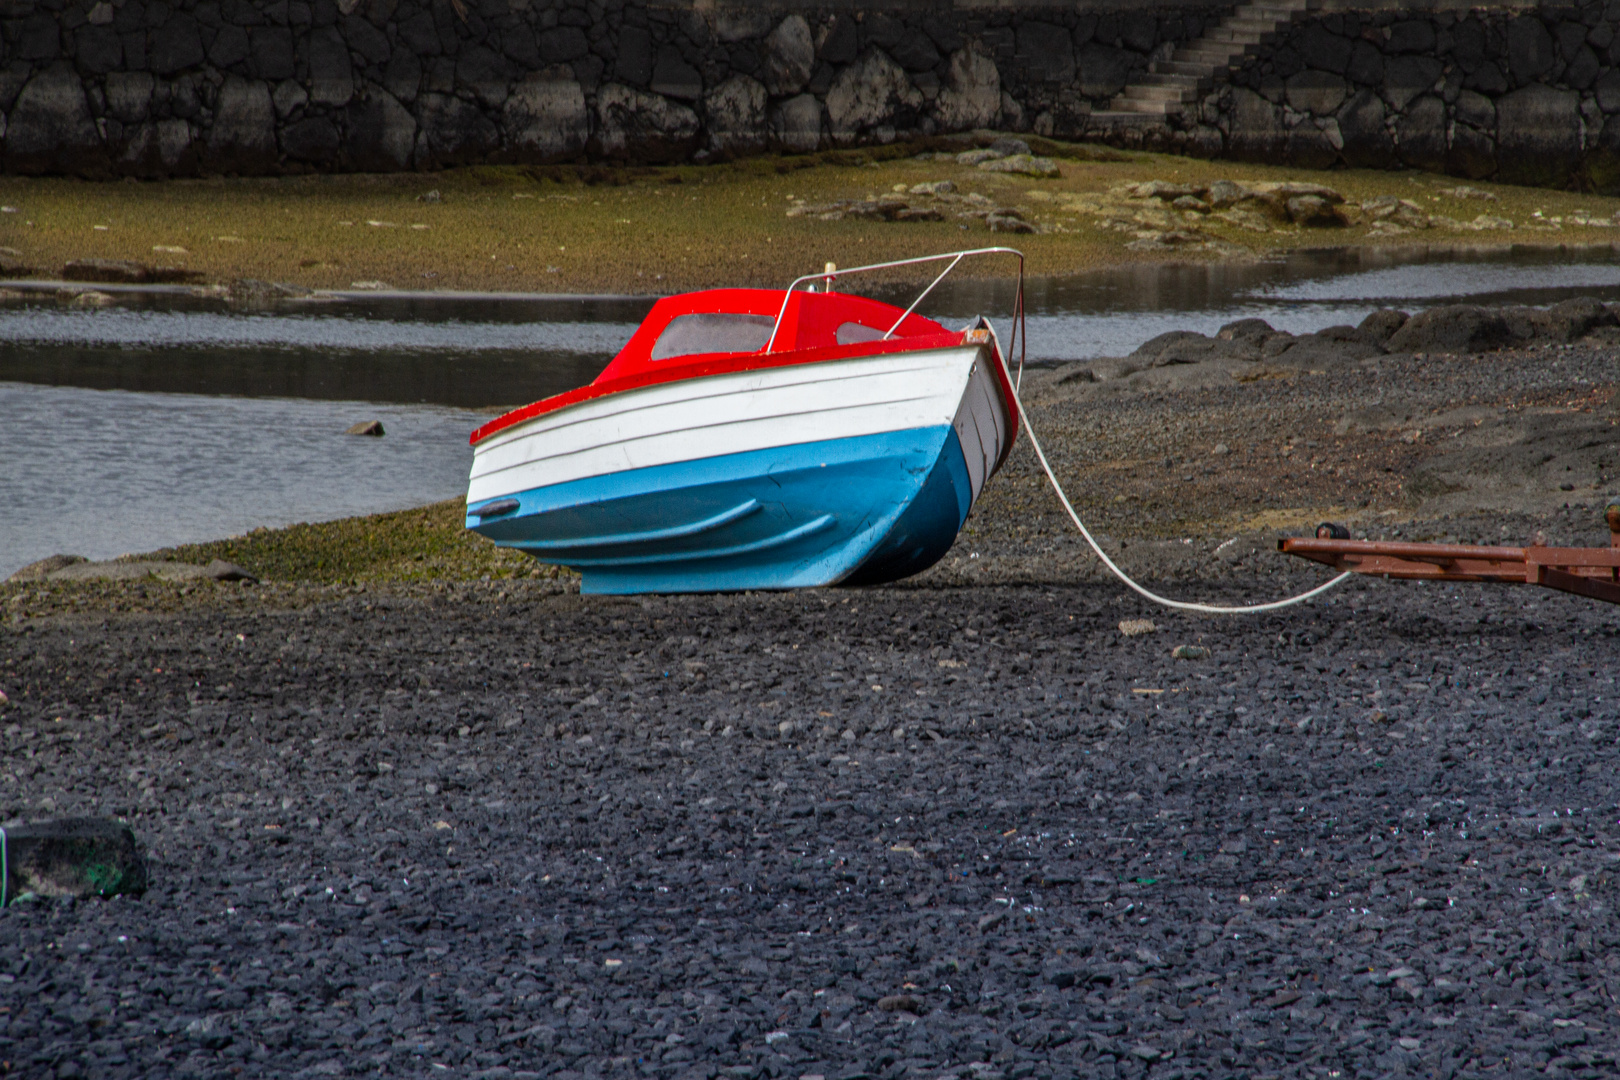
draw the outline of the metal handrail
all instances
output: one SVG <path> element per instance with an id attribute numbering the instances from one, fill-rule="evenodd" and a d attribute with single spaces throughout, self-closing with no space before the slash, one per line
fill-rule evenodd
<path id="1" fill-rule="evenodd" d="M 785 290 L 782 305 L 776 317 L 771 336 L 761 351 L 767 354 L 773 352 L 781 323 L 794 290 L 804 283 L 819 280 L 826 282 L 824 289 L 829 289 L 832 281 L 844 275 L 950 260 L 950 264 L 919 294 L 880 340 L 887 340 L 915 310 L 921 302 L 966 256 L 1008 254 L 1018 258 L 1018 281 L 1013 316 L 1013 330 L 1009 344 L 1009 352 L 1020 347 L 1019 368 L 1020 383 L 1024 360 L 1024 279 L 1025 257 L 1020 250 L 998 246 L 964 250 L 841 269 L 830 269 L 796 278 Z"/>

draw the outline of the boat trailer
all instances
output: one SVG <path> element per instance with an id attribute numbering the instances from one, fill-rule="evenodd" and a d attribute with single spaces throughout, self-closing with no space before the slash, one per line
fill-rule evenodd
<path id="1" fill-rule="evenodd" d="M 1323 522 L 1312 538 L 1284 538 L 1277 543 L 1280 551 L 1325 564 L 1338 570 L 1400 579 L 1537 585 L 1620 605 L 1620 502 L 1606 507 L 1605 517 L 1610 533 L 1610 545 L 1605 548 L 1563 548 L 1534 544 L 1524 547 L 1352 540 L 1345 526 Z"/>

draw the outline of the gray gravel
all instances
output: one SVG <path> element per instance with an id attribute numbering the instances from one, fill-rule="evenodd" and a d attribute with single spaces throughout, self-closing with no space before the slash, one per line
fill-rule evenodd
<path id="1" fill-rule="evenodd" d="M 866 591 L 635 600 L 560 595 L 543 583 L 453 587 L 427 599 L 369 591 L 294 612 L 37 620 L 0 628 L 0 818 L 123 813 L 150 847 L 153 886 L 142 900 L 23 902 L 0 915 L 0 1074 L 32 1077 L 426 1075 L 679 1078 L 933 1078 L 1612 1075 L 1619 1041 L 1615 862 L 1620 856 L 1616 609 L 1552 594 L 1355 581 L 1325 604 L 1240 622 L 1152 612 L 1114 586 L 908 585 Z M 1158 631 L 1127 639 L 1116 624 L 1146 615 Z M 1208 647 L 1205 660 L 1171 660 L 1183 643 Z"/>

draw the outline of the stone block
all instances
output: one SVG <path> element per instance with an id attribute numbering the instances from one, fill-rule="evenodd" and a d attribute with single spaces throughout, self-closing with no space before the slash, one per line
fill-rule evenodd
<path id="1" fill-rule="evenodd" d="M 653 42 L 650 34 L 644 27 L 624 27 L 617 37 L 617 54 L 614 72 L 618 80 L 634 86 L 646 87 L 651 78 L 653 63 Z"/>
<path id="2" fill-rule="evenodd" d="M 710 148 L 718 152 L 747 153 L 762 150 L 767 142 L 766 108 L 768 95 L 763 84 L 745 75 L 735 75 L 706 94 L 703 100 L 703 112 Z"/>
<path id="3" fill-rule="evenodd" d="M 313 30 L 302 47 L 308 70 L 308 85 L 311 101 L 318 105 L 341 106 L 347 104 L 354 92 L 352 66 L 347 45 L 334 27 Z"/>
<path id="4" fill-rule="evenodd" d="M 891 52 L 892 56 L 909 72 L 917 73 L 928 72 L 937 67 L 942 57 L 930 37 L 920 30 L 908 30 Z M 1072 68 L 1072 51 L 1068 50 L 1066 41 L 1064 51 L 1069 53 Z"/>
<path id="5" fill-rule="evenodd" d="M 508 151 L 520 161 L 547 162 L 577 157 L 584 149 L 590 136 L 590 118 L 583 90 L 578 81 L 546 79 L 538 76 L 531 76 L 515 87 L 505 106 L 502 123 Z"/>
<path id="6" fill-rule="evenodd" d="M 965 131 L 991 126 L 1000 110 L 1001 92 L 999 73 L 995 62 L 974 44 L 956 51 L 951 56 L 945 84 L 932 103 L 931 114 L 943 132 Z"/>
<path id="7" fill-rule="evenodd" d="M 498 109 L 503 106 L 508 96 L 512 73 L 509 65 L 505 58 L 492 50 L 479 45 L 475 45 L 461 49 L 455 63 L 455 83 L 458 89 L 471 92 L 486 109 Z"/>
<path id="8" fill-rule="evenodd" d="M 1591 86 L 1603 70 L 1603 66 L 1591 49 L 1583 45 L 1574 54 L 1563 74 L 1562 81 L 1573 88 L 1583 90 Z"/>
<path id="9" fill-rule="evenodd" d="M 1533 84 L 1503 96 L 1496 102 L 1497 124 L 1498 178 L 1504 182 L 1538 186 L 1561 187 L 1569 182 L 1580 162 L 1581 150 L 1581 127 L 1578 96 L 1575 92 L 1557 90 L 1542 84 Z"/>
<path id="10" fill-rule="evenodd" d="M 1286 101 L 1291 109 L 1320 116 L 1334 114 L 1346 98 L 1346 86 L 1343 78 L 1332 73 L 1308 69 L 1292 76 L 1286 83 Z"/>
<path id="11" fill-rule="evenodd" d="M 1285 158 L 1290 164 L 1303 168 L 1320 170 L 1332 167 L 1338 161 L 1339 153 L 1328 134 L 1309 120 L 1303 120 L 1288 131 L 1284 147 Z M 1293 204 L 1289 202 L 1292 217 L 1300 223 L 1318 224 L 1314 212 L 1301 211 L 1297 214 L 1293 214 Z M 1295 198 L 1317 198 L 1314 196 L 1299 196 Z M 1300 219 L 1309 218 L 1309 223 Z"/>
<path id="12" fill-rule="evenodd" d="M 563 26 L 544 32 L 538 36 L 537 43 L 541 59 L 549 64 L 565 63 L 581 59 L 590 52 L 589 42 L 584 32 L 577 27 Z"/>
<path id="13" fill-rule="evenodd" d="M 171 75 L 202 64 L 206 58 L 197 21 L 189 14 L 173 14 L 151 34 L 147 60 L 150 70 L 159 75 Z"/>
<path id="14" fill-rule="evenodd" d="M 287 126 L 280 133 L 281 152 L 291 159 L 331 168 L 336 165 L 340 140 L 336 125 L 325 114 L 305 118 Z"/>
<path id="15" fill-rule="evenodd" d="M 1386 49 L 1392 53 L 1432 54 L 1436 46 L 1436 34 L 1433 26 L 1427 19 L 1414 19 L 1397 22 L 1389 27 L 1389 36 L 1386 43 Z"/>
<path id="16" fill-rule="evenodd" d="M 458 97 L 434 93 L 420 94 L 417 105 L 417 127 L 414 160 L 417 167 L 431 169 L 485 161 L 500 148 L 500 132 L 480 109 Z"/>
<path id="17" fill-rule="evenodd" d="M 1019 74 L 1028 81 L 1068 85 L 1075 80 L 1076 64 L 1071 37 L 1064 28 L 1034 20 L 1022 22 L 1016 32 L 1016 63 Z"/>
<path id="18" fill-rule="evenodd" d="M 1496 115 L 1495 106 L 1491 99 L 1473 91 L 1463 90 L 1458 95 L 1453 105 L 1454 117 L 1458 122 L 1471 125 L 1482 130 L 1494 130 L 1496 123 Z"/>
<path id="19" fill-rule="evenodd" d="M 771 94 L 782 95 L 796 94 L 808 83 L 815 61 L 814 45 L 809 26 L 802 15 L 792 14 L 782 20 L 766 39 L 763 78 L 766 87 Z"/>
<path id="20" fill-rule="evenodd" d="M 922 106 L 922 95 L 911 83 L 904 70 L 881 50 L 872 49 L 859 61 L 841 71 L 825 97 L 832 139 L 839 144 L 851 144 L 863 133 L 880 126 L 893 125 L 899 112 L 904 109 L 914 110 Z"/>
<path id="21" fill-rule="evenodd" d="M 1295 47 L 1304 66 L 1341 74 L 1346 71 L 1352 52 L 1352 43 L 1348 38 L 1331 32 L 1319 20 L 1307 24 L 1295 38 Z"/>
<path id="22" fill-rule="evenodd" d="M 1447 151 L 1447 113 L 1444 101 L 1435 95 L 1423 95 L 1414 100 L 1397 120 L 1396 135 L 1399 156 L 1404 163 L 1414 168 L 1437 172 L 1444 170 Z"/>
<path id="23" fill-rule="evenodd" d="M 107 167 L 106 149 L 90 112 L 82 83 L 71 68 L 56 65 L 33 77 L 22 87 L 8 120 L 5 143 L 5 171 L 26 174 L 57 173 L 99 173 Z"/>
<path id="24" fill-rule="evenodd" d="M 859 54 L 859 39 L 856 24 L 852 13 L 844 13 L 834 16 L 817 41 L 817 54 L 820 59 L 830 64 L 840 65 L 853 62 Z"/>
<path id="25" fill-rule="evenodd" d="M 1597 80 L 1593 88 L 1596 101 L 1603 112 L 1609 115 L 1620 111 L 1620 70 L 1609 69 Z"/>
<path id="26" fill-rule="evenodd" d="M 1233 89 L 1228 147 L 1233 156 L 1242 160 L 1265 161 L 1277 159 L 1283 151 L 1287 136 L 1278 107 L 1253 91 L 1239 87 Z"/>
<path id="27" fill-rule="evenodd" d="M 1108 45 L 1093 43 L 1082 46 L 1078 54 L 1078 89 L 1083 96 L 1094 99 L 1109 98 L 1122 91 L 1139 56 L 1134 53 Z"/>
<path id="28" fill-rule="evenodd" d="M 90 26 L 80 28 L 75 35 L 75 50 L 80 68 L 91 73 L 104 74 L 119 69 L 123 63 L 123 47 L 120 35 L 109 26 Z"/>
<path id="29" fill-rule="evenodd" d="M 57 59 L 61 54 L 60 36 L 57 21 L 51 15 L 41 12 L 24 19 L 8 29 L 7 37 L 11 39 L 11 55 L 16 58 L 34 61 L 49 61 Z"/>
<path id="30" fill-rule="evenodd" d="M 272 81 L 293 78 L 295 73 L 295 47 L 291 31 L 283 27 L 270 26 L 255 28 L 250 32 L 251 52 L 248 65 L 256 77 Z"/>
<path id="31" fill-rule="evenodd" d="M 351 14 L 342 22 L 342 34 L 350 49 L 364 57 L 370 64 L 383 65 L 391 58 L 392 52 L 387 36 L 367 19 Z"/>
<path id="32" fill-rule="evenodd" d="M 701 74 L 685 60 L 679 51 L 672 46 L 666 46 L 660 49 L 655 63 L 650 86 L 654 94 L 685 100 L 695 101 L 702 96 L 703 86 Z"/>
<path id="33" fill-rule="evenodd" d="M 1397 56 L 1387 60 L 1385 65 L 1384 96 L 1393 112 L 1402 112 L 1409 102 L 1420 95 L 1433 89 L 1443 73 L 1443 65 L 1436 58 L 1421 56 Z"/>
<path id="34" fill-rule="evenodd" d="M 98 818 L 70 818 L 43 822 L 12 825 L 5 828 L 6 864 L 5 896 L 8 904 L 27 893 L 43 897 L 86 897 L 144 893 L 148 884 L 147 867 L 130 828 L 120 821 Z"/>
<path id="35" fill-rule="evenodd" d="M 777 111 L 773 126 L 773 134 L 780 145 L 787 150 L 803 153 L 813 152 L 819 147 L 821 136 L 822 104 L 813 94 L 801 94 L 783 103 Z"/>
<path id="36" fill-rule="evenodd" d="M 770 32 L 773 20 L 768 12 L 738 7 L 712 11 L 711 26 L 714 37 L 721 42 L 733 43 L 761 38 Z"/>
<path id="37" fill-rule="evenodd" d="M 137 124 L 148 119 L 155 80 L 149 73 L 112 72 L 107 76 L 104 87 L 107 110 L 110 116 L 126 124 Z"/>
<path id="38" fill-rule="evenodd" d="M 598 92 L 596 144 L 603 155 L 614 159 L 655 162 L 684 160 L 695 147 L 700 125 L 697 114 L 685 106 L 672 102 L 660 95 L 638 91 L 620 84 L 607 84 Z"/>
<path id="39" fill-rule="evenodd" d="M 375 87 L 368 87 L 362 96 L 351 102 L 347 110 L 345 130 L 341 146 L 342 159 L 349 168 L 371 172 L 387 172 L 404 170 L 410 166 L 417 128 L 416 120 L 400 102 L 387 92 Z"/>
<path id="40" fill-rule="evenodd" d="M 1382 85 L 1384 77 L 1384 56 L 1377 48 L 1367 41 L 1358 41 L 1354 43 L 1345 74 L 1352 82 L 1364 86 L 1378 87 Z"/>
<path id="41" fill-rule="evenodd" d="M 275 112 L 268 86 L 263 82 L 230 76 L 220 88 L 207 141 L 206 159 L 211 168 L 246 174 L 258 174 L 273 171 L 277 162 Z"/>
<path id="42" fill-rule="evenodd" d="M 415 54 L 402 50 L 395 53 L 383 72 L 382 85 L 390 95 L 403 102 L 410 102 L 414 101 L 421 87 L 422 77 L 421 63 Z"/>
<path id="43" fill-rule="evenodd" d="M 1487 130 L 1481 130 L 1460 122 L 1453 125 L 1451 141 L 1447 153 L 1445 171 L 1452 175 L 1473 179 L 1482 179 L 1492 176 L 1497 170 L 1495 142 Z"/>
<path id="44" fill-rule="evenodd" d="M 1514 82 L 1522 86 L 1535 81 L 1551 71 L 1556 61 L 1555 42 L 1540 18 L 1532 13 L 1511 20 L 1507 28 L 1508 66 Z"/>

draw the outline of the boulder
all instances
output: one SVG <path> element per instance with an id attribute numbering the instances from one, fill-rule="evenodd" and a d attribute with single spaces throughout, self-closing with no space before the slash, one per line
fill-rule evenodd
<path id="1" fill-rule="evenodd" d="M 608 84 L 599 91 L 597 99 L 597 142 L 603 155 L 611 158 L 657 162 L 684 160 L 695 145 L 700 125 L 696 112 L 654 93 L 645 93 L 620 84 Z"/>
<path id="2" fill-rule="evenodd" d="M 1417 56 L 1400 56 L 1386 60 L 1383 93 L 1393 112 L 1400 112 L 1416 97 L 1434 89 L 1443 72 L 1443 66 L 1440 61 L 1431 57 Z"/>
<path id="3" fill-rule="evenodd" d="M 777 110 L 773 124 L 773 136 L 783 148 L 794 152 L 807 153 L 815 151 L 820 144 L 821 132 L 822 105 L 814 95 L 806 93 L 796 96 L 781 104 Z"/>
<path id="4" fill-rule="evenodd" d="M 1542 84 L 1534 84 L 1505 95 L 1497 100 L 1497 139 L 1498 179 L 1503 182 L 1531 186 L 1558 187 L 1567 184 L 1579 165 L 1581 154 L 1581 124 L 1578 93 L 1553 89 Z"/>
<path id="5" fill-rule="evenodd" d="M 1385 347 L 1391 336 L 1407 322 L 1410 316 L 1404 311 L 1386 308 L 1376 310 L 1365 317 L 1356 329 L 1367 343 Z"/>
<path id="6" fill-rule="evenodd" d="M 1319 116 L 1333 115 L 1346 98 L 1346 86 L 1343 77 L 1331 73 L 1308 69 L 1297 73 L 1286 81 L 1285 96 L 1289 107 L 1299 112 L 1307 112 Z"/>
<path id="7" fill-rule="evenodd" d="M 149 46 L 146 59 L 148 68 L 158 76 L 168 76 L 202 64 L 206 57 L 197 20 L 187 13 L 172 14 L 149 35 Z M 164 9 L 155 7 L 154 14 Z"/>
<path id="8" fill-rule="evenodd" d="M 619 81 L 644 88 L 651 79 L 653 62 L 653 43 L 650 33 L 642 27 L 626 26 L 621 29 L 617 42 L 617 52 L 614 74 Z"/>
<path id="9" fill-rule="evenodd" d="M 219 90 L 213 124 L 208 137 L 206 154 L 209 166 L 220 170 L 248 174 L 266 173 L 274 169 L 277 161 L 275 114 L 268 87 L 263 82 L 230 76 Z"/>
<path id="10" fill-rule="evenodd" d="M 1285 158 L 1289 163 L 1300 167 L 1320 170 L 1332 167 L 1338 161 L 1339 151 L 1330 134 L 1306 118 L 1288 130 L 1284 152 Z"/>
<path id="11" fill-rule="evenodd" d="M 1453 128 L 1451 142 L 1446 154 L 1445 171 L 1451 175 L 1474 179 L 1482 179 L 1492 176 L 1497 170 L 1496 147 L 1494 139 L 1488 133 L 1458 122 Z"/>
<path id="12" fill-rule="evenodd" d="M 1289 218 L 1292 222 L 1301 226 L 1314 228 L 1343 226 L 1346 222 L 1332 202 L 1318 195 L 1306 194 L 1288 198 L 1285 204 Z"/>
<path id="13" fill-rule="evenodd" d="M 930 110 L 931 114 L 942 132 L 958 132 L 991 126 L 1000 110 L 1001 89 L 998 70 L 993 60 L 973 44 L 956 51 L 951 55 L 946 79 Z"/>
<path id="14" fill-rule="evenodd" d="M 1536 14 L 1528 14 L 1512 20 L 1505 35 L 1508 53 L 1508 66 L 1515 82 L 1521 85 L 1533 83 L 1549 72 L 1557 61 L 1556 45 L 1545 25 Z"/>
<path id="15" fill-rule="evenodd" d="M 58 173 L 98 173 L 106 169 L 107 155 L 99 132 L 90 112 L 82 83 L 70 67 L 56 66 L 34 76 L 21 88 L 5 129 L 5 167 L 7 172 L 27 174 Z"/>
<path id="16" fill-rule="evenodd" d="M 683 59 L 679 51 L 671 46 L 665 46 L 659 52 L 650 83 L 653 94 L 684 100 L 696 101 L 703 94 L 703 84 L 701 74 Z"/>
<path id="17" fill-rule="evenodd" d="M 86 897 L 144 893 L 148 882 L 147 868 L 129 826 L 112 818 L 70 818 L 12 825 L 5 828 L 6 875 L 3 885 L 7 905 L 27 894 L 43 897 Z"/>
<path id="18" fill-rule="evenodd" d="M 417 129 L 414 156 L 415 167 L 429 169 L 484 161 L 500 147 L 500 132 L 476 106 L 457 97 L 428 93 L 420 95 L 417 108 Z"/>
<path id="19" fill-rule="evenodd" d="M 491 50 L 480 45 L 461 49 L 455 64 L 455 81 L 458 88 L 471 92 L 486 109 L 497 109 L 504 105 L 508 95 L 511 81 L 511 71 L 505 58 Z"/>
<path id="20" fill-rule="evenodd" d="M 345 430 L 345 434 L 353 436 L 384 437 L 385 433 L 384 425 L 378 420 L 356 422 Z"/>
<path id="21" fill-rule="evenodd" d="M 861 59 L 840 72 L 826 95 L 826 104 L 833 141 L 846 145 L 855 141 L 864 132 L 881 125 L 894 125 L 900 110 L 914 110 L 922 105 L 923 99 L 902 68 L 879 49 L 872 49 Z"/>
<path id="22" fill-rule="evenodd" d="M 1240 159 L 1266 161 L 1275 160 L 1282 152 L 1287 136 L 1278 108 L 1260 95 L 1247 88 L 1233 88 L 1230 127 L 1228 135 L 1229 148 L 1233 156 Z"/>
<path id="23" fill-rule="evenodd" d="M 398 100 L 381 88 L 372 86 L 348 106 L 346 128 L 341 147 L 342 158 L 350 169 L 373 172 L 391 172 L 406 169 L 410 164 L 417 131 L 417 121 Z"/>
<path id="24" fill-rule="evenodd" d="M 815 61 L 814 44 L 808 24 L 802 15 L 792 14 L 784 18 L 765 40 L 765 57 L 763 77 L 766 88 L 774 95 L 796 95 L 808 83 Z"/>
<path id="25" fill-rule="evenodd" d="M 1138 54 L 1122 49 L 1096 43 L 1088 43 L 1078 51 L 1078 88 L 1081 95 L 1091 99 L 1109 98 L 1123 90 L 1135 63 L 1139 58 Z"/>
<path id="26" fill-rule="evenodd" d="M 1339 111 L 1336 117 L 1342 142 L 1341 154 L 1347 165 L 1357 168 L 1388 168 L 1396 162 L 1396 154 L 1394 142 L 1385 124 L 1386 112 L 1384 102 L 1377 94 L 1369 90 L 1363 90 L 1351 97 Z"/>
<path id="27" fill-rule="evenodd" d="M 1447 305 L 1428 310 L 1410 318 L 1387 340 L 1386 347 L 1392 353 L 1432 352 L 1461 354 L 1492 350 L 1513 344 L 1514 336 L 1507 321 L 1498 311 L 1467 305 Z"/>
<path id="28" fill-rule="evenodd" d="M 289 158 L 330 168 L 336 163 L 340 142 L 338 130 L 332 119 L 325 115 L 308 116 L 288 126 L 281 131 L 280 138 L 281 151 Z"/>
<path id="29" fill-rule="evenodd" d="M 576 157 L 583 151 L 590 136 L 590 117 L 582 87 L 577 81 L 545 78 L 532 74 L 515 87 L 505 104 L 502 123 L 509 151 L 521 161 L 547 162 Z"/>
<path id="30" fill-rule="evenodd" d="M 764 85 L 747 75 L 734 75 L 706 95 L 703 101 L 703 107 L 710 148 L 718 152 L 745 153 L 763 149 L 767 141 L 766 118 L 767 92 Z"/>
<path id="31" fill-rule="evenodd" d="M 1404 163 L 1414 168 L 1438 172 L 1445 168 L 1447 153 L 1447 117 L 1445 102 L 1435 95 L 1422 95 L 1412 102 L 1397 122 L 1396 131 L 1399 155 Z"/>

